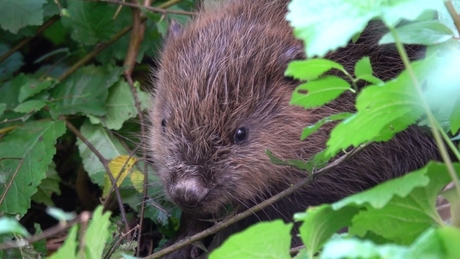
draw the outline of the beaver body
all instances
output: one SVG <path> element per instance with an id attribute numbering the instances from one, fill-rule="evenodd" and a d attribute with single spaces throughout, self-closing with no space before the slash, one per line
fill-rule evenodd
<path id="1" fill-rule="evenodd" d="M 183 209 L 182 223 L 177 239 L 193 234 L 210 226 L 210 222 L 202 219 L 215 219 L 229 213 L 242 211 L 283 190 L 305 177 L 305 173 L 293 167 L 271 164 L 265 150 L 269 150 L 278 158 L 307 160 L 324 148 L 331 126 L 327 126 L 304 141 L 300 141 L 300 134 L 303 128 L 330 114 L 346 111 L 353 111 L 354 96 L 346 93 L 328 106 L 307 110 L 289 105 L 290 98 L 298 82 L 283 75 L 289 61 L 305 58 L 302 43 L 293 37 L 292 31 L 285 19 L 287 0 L 227 0 L 206 8 L 184 28 L 176 28 L 170 33 L 160 57 L 154 104 L 150 117 L 152 123 L 149 142 L 154 164 L 168 197 Z M 216 234 L 208 248 L 212 249 L 233 233 L 237 232 L 258 221 L 280 218 L 290 222 L 295 212 L 304 211 L 308 206 L 332 202 L 423 166 L 428 160 L 439 157 L 431 137 L 418 128 L 413 127 L 399 134 L 389 142 L 372 144 L 348 161 L 290 196 Z M 382 26 L 371 25 L 361 36 L 357 42 L 328 55 L 330 59 L 340 62 L 350 71 L 362 56 L 370 56 L 376 76 L 384 80 L 395 77 L 402 69 L 402 64 L 393 47 L 376 45 L 384 31 Z M 193 248 L 189 247 L 170 255 L 170 258 L 194 258 Z"/>

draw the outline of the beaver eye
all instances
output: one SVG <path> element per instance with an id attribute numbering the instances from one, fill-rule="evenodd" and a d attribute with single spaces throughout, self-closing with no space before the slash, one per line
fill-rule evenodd
<path id="1" fill-rule="evenodd" d="M 247 131 L 245 127 L 241 127 L 237 129 L 234 136 L 234 141 L 236 144 L 240 144 L 244 141 L 246 140 L 247 136 Z"/>

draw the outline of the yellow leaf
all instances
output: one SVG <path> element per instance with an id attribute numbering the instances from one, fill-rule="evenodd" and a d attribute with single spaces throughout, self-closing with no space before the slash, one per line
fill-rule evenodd
<path id="1" fill-rule="evenodd" d="M 136 158 L 125 155 L 121 155 L 111 160 L 108 166 L 113 176 L 116 180 L 117 187 L 121 187 L 120 186 L 137 161 Z M 105 177 L 103 192 L 102 198 L 105 199 L 107 198 L 110 192 L 111 186 L 112 188 L 112 183 L 107 173 Z"/>
<path id="2" fill-rule="evenodd" d="M 142 193 L 143 191 L 143 187 L 144 175 L 142 172 L 135 170 L 137 171 L 133 171 L 130 177 L 134 187 L 139 193 Z"/>

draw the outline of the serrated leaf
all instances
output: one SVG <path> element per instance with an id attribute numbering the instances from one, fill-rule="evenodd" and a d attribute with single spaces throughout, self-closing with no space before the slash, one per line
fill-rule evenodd
<path id="1" fill-rule="evenodd" d="M 111 233 L 109 232 L 110 218 L 111 213 L 107 212 L 103 213 L 103 206 L 98 206 L 93 213 L 92 218 L 89 224 L 84 236 L 86 246 L 84 250 L 80 252 L 78 258 L 94 259 L 98 259 L 102 258 L 102 254 L 106 244 L 108 238 Z"/>
<path id="2" fill-rule="evenodd" d="M 405 129 L 416 121 L 422 115 L 424 110 L 421 104 L 422 102 L 415 92 L 412 85 L 413 83 L 408 73 L 405 71 L 394 80 L 389 81 L 382 85 L 372 86 L 364 88 L 358 96 L 356 102 L 356 107 L 357 111 L 355 115 L 339 123 L 332 131 L 329 139 L 327 142 L 327 153 L 334 154 L 351 146 L 356 147 L 361 144 L 370 141 L 384 141 L 389 139 L 397 133 Z M 421 83 L 425 82 L 431 68 L 430 59 L 412 63 L 413 68 Z M 366 128 L 361 126 L 366 124 Z"/>
<path id="3" fill-rule="evenodd" d="M 294 28 L 294 32 L 297 38 L 304 40 L 306 52 L 308 57 L 318 56 L 322 57 L 329 51 L 345 46 L 353 36 L 363 30 L 370 20 L 378 17 L 382 19 L 387 26 L 394 27 L 401 19 L 411 20 L 415 19 L 426 10 L 439 8 L 441 5 L 441 1 L 424 1 L 412 0 L 386 1 L 382 0 L 369 2 L 369 1 L 361 2 L 354 0 L 335 0 L 323 1 L 317 0 L 313 1 L 295 0 L 288 5 L 288 10 L 287 19 Z"/>
<path id="4" fill-rule="evenodd" d="M 69 1 L 66 11 L 67 11 L 66 15 L 62 17 L 62 23 L 67 29 L 71 31 L 71 38 L 78 42 L 85 45 L 92 45 L 104 42 L 108 40 L 131 22 L 131 14 L 129 8 L 122 8 L 114 20 L 114 16 L 117 12 L 117 5 L 108 5 L 105 3 L 78 1 Z"/>
<path id="5" fill-rule="evenodd" d="M 111 159 L 123 155 L 129 155 L 129 153 L 123 146 L 118 139 L 113 136 L 111 132 L 99 125 L 92 125 L 86 120 L 81 127 L 80 130 L 83 135 L 102 155 L 105 159 Z M 104 176 L 106 172 L 102 164 L 96 156 L 84 143 L 77 139 L 77 144 L 79 149 L 80 155 L 83 161 L 84 168 L 92 180 L 100 186 L 104 186 Z"/>
<path id="6" fill-rule="evenodd" d="M 104 103 L 108 95 L 108 88 L 117 81 L 121 72 L 121 68 L 112 69 L 111 71 L 107 71 L 105 68 L 99 67 L 90 66 L 80 69 L 63 82 L 57 85 L 51 92 L 51 97 L 56 100 L 54 103 L 50 104 L 50 112 L 53 117 L 56 118 L 60 115 L 65 115 L 81 113 L 85 114 L 102 116 L 106 114 L 107 111 Z"/>
<path id="7" fill-rule="evenodd" d="M 262 222 L 252 226 L 241 232 L 233 235 L 223 243 L 223 245 L 216 249 L 210 254 L 209 259 L 216 259 L 235 258 L 242 259 L 264 258 L 267 259 L 286 259 L 291 258 L 289 251 L 291 240 L 290 232 L 293 224 L 287 224 L 280 220 L 276 220 L 271 222 Z"/>
<path id="8" fill-rule="evenodd" d="M 23 85 L 27 83 L 27 76 L 23 74 L 20 74 L 11 80 L 5 83 L 4 82 L 1 88 L 0 86 L 0 103 L 5 103 L 6 105 L 6 110 L 11 110 L 15 108 L 20 103 L 18 100 L 20 90 Z"/>
<path id="9" fill-rule="evenodd" d="M 125 121 L 131 118 L 134 118 L 137 114 L 137 110 L 135 106 L 134 98 L 131 91 L 130 86 L 124 81 L 119 81 L 109 89 L 109 95 L 105 104 L 107 108 L 107 114 L 101 117 L 98 117 L 96 121 L 94 117 L 90 117 L 92 123 L 103 123 L 104 126 L 109 129 L 118 130 L 120 129 Z M 136 88 L 139 100 L 144 100 L 147 98 L 151 98 L 149 94 L 142 91 Z"/>
<path id="10" fill-rule="evenodd" d="M 343 120 L 348 118 L 354 114 L 348 112 L 344 112 L 342 113 L 334 114 L 326 117 L 320 120 L 313 125 L 305 127 L 302 131 L 301 137 L 301 141 L 305 139 L 320 128 L 320 127 L 326 123 L 339 120 Z"/>
<path id="11" fill-rule="evenodd" d="M 128 175 L 137 161 L 136 157 L 131 157 L 126 155 L 122 155 L 115 158 L 111 160 L 108 166 L 112 174 L 116 181 L 117 187 L 120 187 L 124 180 Z M 107 198 L 112 187 L 112 183 L 108 174 L 105 174 L 104 181 L 103 193 L 102 198 Z"/>
<path id="12" fill-rule="evenodd" d="M 26 229 L 16 220 L 11 218 L 5 217 L 0 217 L 0 235 L 7 234 L 17 234 L 26 237 L 30 236 L 30 235 Z"/>
<path id="13" fill-rule="evenodd" d="M 43 22 L 43 6 L 46 2 L 46 0 L 2 0 L 0 3 L 0 24 L 3 30 L 8 30 L 15 34 L 20 29 L 29 25 L 41 25 Z"/>
<path id="14" fill-rule="evenodd" d="M 399 41 L 405 44 L 415 44 L 426 45 L 439 44 L 447 41 L 451 39 L 454 35 L 450 28 L 436 20 L 429 21 L 415 22 L 394 29 L 398 36 Z M 383 44 L 394 43 L 395 41 L 391 33 L 389 32 L 380 39 L 379 44 Z"/>
<path id="15" fill-rule="evenodd" d="M 4 137 L 2 142 L 0 142 L 0 157 L 5 159 L 0 161 L 1 174 L 0 181 L 0 194 L 3 196 L 7 192 L 2 204 L 0 204 L 0 210 L 10 214 L 15 213 L 23 215 L 30 206 L 30 200 L 32 195 L 37 191 L 37 187 L 44 178 L 54 155 L 56 151 L 55 147 L 56 139 L 62 135 L 66 130 L 63 122 L 59 121 L 38 121 L 24 124 L 24 126 L 17 128 Z M 7 183 L 10 188 L 6 190 Z"/>
<path id="16" fill-rule="evenodd" d="M 306 213 L 298 213 L 293 216 L 296 221 L 303 221 L 302 225 L 299 227 L 300 235 L 304 244 L 308 251 L 310 258 L 318 251 L 331 236 L 344 227 L 351 225 L 351 221 L 353 217 L 359 210 L 358 208 L 350 207 L 345 207 L 334 211 L 330 205 L 325 204 L 318 207 L 309 208 Z"/>
<path id="17" fill-rule="evenodd" d="M 13 111 L 21 113 L 27 113 L 40 110 L 41 109 L 45 106 L 46 106 L 46 102 L 41 100 L 32 100 L 22 103 L 16 107 Z"/>
<path id="18" fill-rule="evenodd" d="M 447 168 L 444 164 L 435 162 L 430 162 L 427 166 L 402 177 L 388 181 L 366 191 L 346 198 L 331 205 L 335 210 L 350 206 L 364 206 L 367 210 L 361 210 L 359 214 L 353 218 L 353 224 L 350 229 L 350 233 L 364 236 L 367 232 L 371 231 L 385 238 L 400 244 L 410 244 L 426 229 L 435 224 L 442 224 L 442 220 L 439 215 L 436 209 L 436 198 L 445 185 L 451 181 Z M 460 172 L 460 164 L 454 164 L 455 171 Z"/>
<path id="19" fill-rule="evenodd" d="M 392 244 L 388 244 L 378 245 L 367 240 L 351 239 L 338 239 L 332 240 L 325 245 L 323 251 L 320 255 L 320 258 L 326 258 L 330 259 L 341 258 L 368 258 L 383 259 L 387 258 L 402 259 L 438 258 L 454 259 L 459 258 L 460 252 L 458 248 L 460 244 L 460 231 L 450 226 L 446 226 L 438 229 L 432 228 L 427 229 L 417 240 L 408 247 Z"/>
<path id="20" fill-rule="evenodd" d="M 381 84 L 384 82 L 373 75 L 373 72 L 369 57 L 362 57 L 355 65 L 355 69 L 354 73 L 356 78 L 367 81 L 373 84 Z"/>
<path id="21" fill-rule="evenodd" d="M 40 81 L 40 80 L 33 78 L 28 77 L 25 83 L 21 87 L 19 94 L 18 101 L 21 102 L 39 93 L 44 90 L 49 88 L 54 87 L 55 83 L 51 80 Z"/>
<path id="22" fill-rule="evenodd" d="M 53 193 L 58 195 L 61 194 L 59 183 L 61 179 L 56 171 L 54 161 L 48 167 L 45 180 L 44 178 L 37 189 L 37 192 L 32 196 L 32 200 L 38 203 L 42 203 L 48 206 L 54 206 L 54 202 L 50 199 Z"/>
<path id="23" fill-rule="evenodd" d="M 323 105 L 324 104 L 335 99 L 346 90 L 350 89 L 350 84 L 343 79 L 335 76 L 326 76 L 326 77 L 304 83 L 298 86 L 293 93 L 290 103 L 292 105 L 296 105 L 305 108 L 311 108 Z"/>
<path id="24" fill-rule="evenodd" d="M 332 69 L 337 69 L 345 73 L 347 73 L 344 67 L 340 64 L 336 62 L 330 60 L 324 59 L 308 59 L 310 60 L 294 61 L 290 62 L 285 72 L 285 76 L 290 76 L 296 79 L 303 80 L 312 80 L 316 79 L 328 71 Z"/>
<path id="25" fill-rule="evenodd" d="M 23 64 L 23 58 L 21 53 L 19 52 L 15 52 L 11 55 L 7 58 L 7 59 L 0 63 L 0 81 L 3 81 L 11 77 L 15 71 L 16 72 Z M 0 44 L 0 56 L 4 54 L 9 50 L 8 46 L 4 44 Z"/>

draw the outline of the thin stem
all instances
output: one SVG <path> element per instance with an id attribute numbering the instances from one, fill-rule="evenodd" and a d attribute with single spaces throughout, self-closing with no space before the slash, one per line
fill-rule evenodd
<path id="1" fill-rule="evenodd" d="M 310 176 L 305 177 L 305 178 L 281 192 L 246 210 L 233 216 L 232 217 L 217 223 L 213 226 L 201 232 L 183 239 L 171 246 L 165 248 L 151 255 L 144 258 L 145 259 L 156 259 L 171 253 L 181 248 L 200 240 L 217 232 L 233 224 L 242 219 L 254 214 L 255 212 L 259 211 L 281 199 L 291 194 L 307 184 L 312 182 L 322 175 L 333 169 L 345 161 L 365 148 L 366 144 L 356 148 L 324 167 L 315 172 Z"/>
<path id="2" fill-rule="evenodd" d="M 399 39 L 399 38 L 394 28 L 390 28 L 390 31 L 395 40 L 396 45 L 398 52 L 401 57 L 405 67 L 412 81 L 417 94 L 427 115 L 430 126 L 435 140 L 437 144 L 442 158 L 445 163 L 447 168 L 455 187 L 458 197 L 460 197 L 460 186 L 456 172 L 453 166 L 452 162 L 448 153 L 444 142 L 441 136 L 440 131 L 444 131 L 440 127 L 430 109 L 428 104 L 423 96 L 421 86 L 410 63 L 408 56 L 403 45 Z"/>
<path id="3" fill-rule="evenodd" d="M 96 156 L 102 164 L 112 184 L 112 185 L 116 185 L 116 180 L 113 175 L 108 165 L 110 161 L 103 157 L 101 153 L 87 140 L 76 127 L 72 124 L 62 116 L 59 118 L 64 121 L 68 129 L 72 132 L 91 150 Z M 116 194 L 121 217 L 125 225 L 125 229 L 127 233 L 129 231 L 128 227 L 129 225 L 126 217 L 126 213 L 123 205 L 120 193 L 118 188 L 115 188 L 115 192 Z"/>
<path id="4" fill-rule="evenodd" d="M 445 1 L 444 3 L 448 11 L 454 22 L 454 24 L 459 34 L 460 34 L 460 17 L 458 13 L 456 11 L 451 1 L 449 0 L 450 1 Z"/>
<path id="5" fill-rule="evenodd" d="M 177 14 L 182 15 L 193 16 L 197 14 L 193 12 L 192 12 L 177 10 L 171 10 L 162 8 L 154 7 L 147 5 L 141 5 L 133 3 L 119 1 L 117 0 L 106 0 L 102 1 L 98 0 L 88 0 L 86 1 L 95 2 L 101 2 L 126 6 L 135 8 L 149 10 L 147 11 L 154 12 L 164 14 Z"/>
<path id="6" fill-rule="evenodd" d="M 2 62 L 15 52 L 20 49 L 28 43 L 34 38 L 53 24 L 61 17 L 58 16 L 54 16 L 50 19 L 37 30 L 34 36 L 30 37 L 27 38 L 21 41 L 21 42 L 1 56 L 0 57 L 0 63 Z"/>

